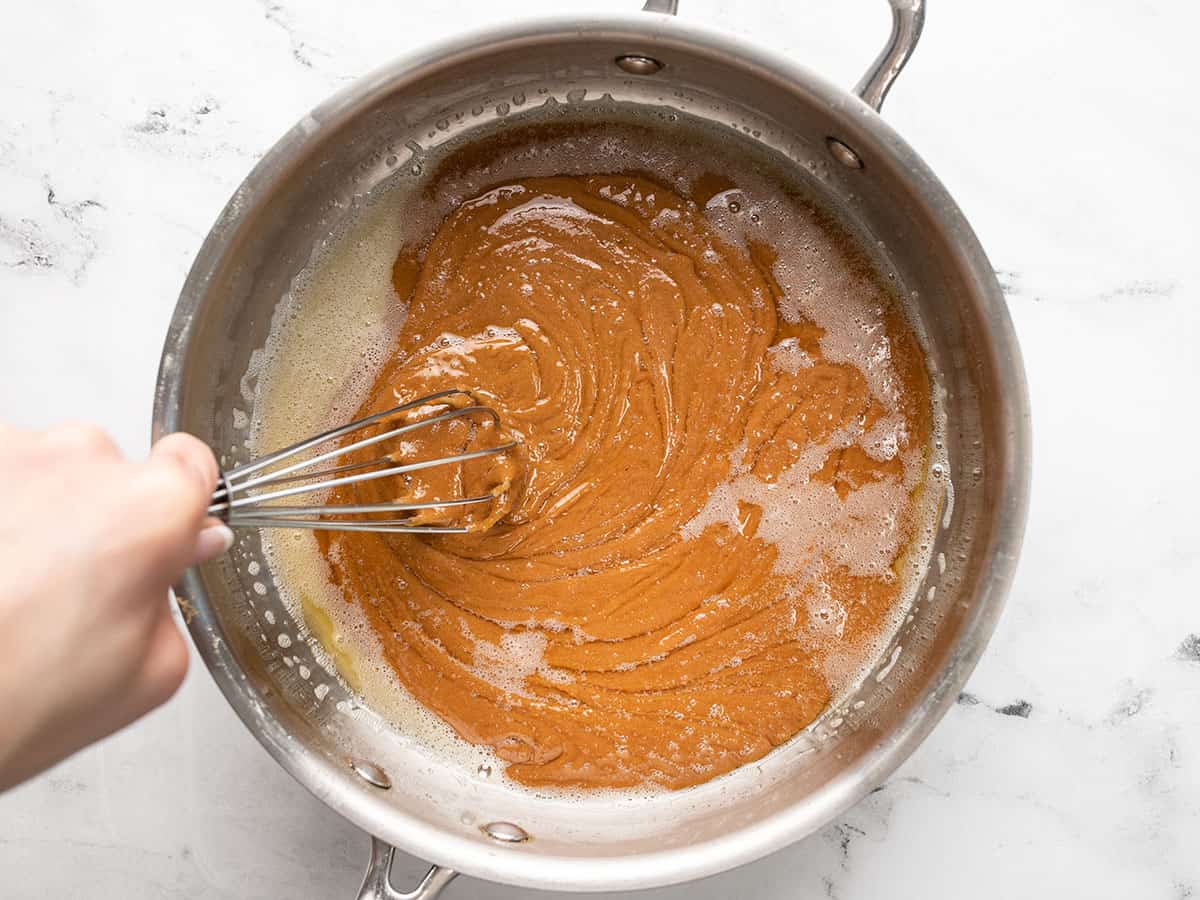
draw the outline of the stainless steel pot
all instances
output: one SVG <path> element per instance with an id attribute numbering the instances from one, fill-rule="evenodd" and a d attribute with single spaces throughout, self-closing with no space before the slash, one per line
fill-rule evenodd
<path id="1" fill-rule="evenodd" d="M 348 714 L 337 684 L 314 690 L 315 665 L 302 641 L 291 645 L 286 666 L 278 635 L 298 632 L 265 572 L 250 564 L 262 553 L 255 534 L 244 536 L 229 556 L 187 573 L 179 589 L 196 613 L 188 625 L 201 655 L 230 703 L 270 753 L 312 793 L 375 837 L 361 898 L 433 898 L 457 872 L 517 885 L 582 891 L 645 888 L 709 875 L 765 855 L 822 827 L 874 788 L 910 754 L 954 701 L 990 636 L 1015 566 L 1026 510 L 1030 450 L 1027 398 L 1017 344 L 994 273 L 967 222 L 932 172 L 876 112 L 918 39 L 923 19 L 922 0 L 891 0 L 894 26 L 889 44 L 852 95 L 830 85 L 792 62 L 712 30 L 676 21 L 673 0 L 650 0 L 649 13 L 536 21 L 470 35 L 378 70 L 321 105 L 282 138 L 246 179 L 212 228 L 186 281 L 167 337 L 157 387 L 153 432 L 189 431 L 235 456 L 243 450 L 233 410 L 246 411 L 250 353 L 264 343 L 272 313 L 298 271 L 356 197 L 392 172 L 408 141 L 433 133 L 455 135 L 522 113 L 520 99 L 545 95 L 576 104 L 601 95 L 737 125 L 805 168 L 813 187 L 839 208 L 864 241 L 879 245 L 913 297 L 926 333 L 930 360 L 947 392 L 949 471 L 955 493 L 913 618 L 902 628 L 879 671 L 845 707 L 761 761 L 694 790 L 634 800 L 572 803 L 532 796 L 456 769 Z M 402 895 L 387 880 L 393 845 L 437 863 L 420 887 Z"/>

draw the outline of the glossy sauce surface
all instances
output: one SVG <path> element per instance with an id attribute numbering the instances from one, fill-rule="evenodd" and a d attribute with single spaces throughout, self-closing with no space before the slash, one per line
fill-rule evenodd
<path id="1" fill-rule="evenodd" d="M 405 245 L 392 269 L 397 303 L 408 309 L 396 343 L 359 409 L 365 415 L 449 387 L 468 389 L 496 410 L 520 448 L 486 466 L 415 473 L 402 496 L 456 496 L 497 489 L 493 504 L 451 511 L 447 520 L 495 522 L 484 532 L 453 536 L 323 534 L 319 543 L 338 597 L 361 610 L 383 657 L 404 688 L 471 742 L 491 746 L 520 784 L 577 788 L 693 785 L 760 757 L 807 726 L 875 654 L 909 587 L 911 541 L 928 524 L 921 498 L 929 461 L 931 397 L 921 346 L 883 281 L 827 217 L 797 197 L 765 197 L 730 174 L 691 171 L 686 178 L 653 178 L 643 173 L 506 178 L 459 201 L 427 242 Z M 407 450 L 420 458 L 496 441 L 498 432 L 461 421 L 417 436 Z M 397 487 L 379 482 L 347 490 L 344 501 L 396 500 Z"/>

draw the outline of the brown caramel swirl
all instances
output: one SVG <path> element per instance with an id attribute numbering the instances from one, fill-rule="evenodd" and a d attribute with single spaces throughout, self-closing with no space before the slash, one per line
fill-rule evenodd
<path id="1" fill-rule="evenodd" d="M 494 490 L 498 499 L 485 508 L 447 513 L 491 528 L 462 536 L 323 534 L 321 545 L 340 593 L 362 609 L 400 683 L 469 741 L 493 747 L 518 783 L 575 787 L 697 784 L 762 756 L 809 724 L 832 699 L 834 662 L 861 659 L 902 592 L 896 569 L 910 537 L 913 493 L 928 437 L 929 390 L 918 343 L 872 279 L 843 261 L 845 291 L 858 293 L 875 350 L 862 361 L 831 360 L 822 348 L 853 346 L 803 314 L 781 315 L 786 305 L 765 244 L 744 248 L 718 231 L 700 203 L 638 175 L 532 178 L 501 185 L 457 206 L 421 253 L 404 251 L 396 263 L 394 283 L 409 309 L 392 358 L 379 375 L 361 412 L 365 415 L 448 387 L 467 389 L 495 410 L 520 447 L 490 463 L 415 472 L 401 496 L 444 498 Z M 420 433 L 406 450 L 422 458 L 496 442 L 500 435 L 474 419 Z M 358 503 L 396 499 L 383 479 L 345 492 Z M 841 254 L 814 219 L 813 240 Z M 872 390 L 882 371 L 891 394 Z"/>

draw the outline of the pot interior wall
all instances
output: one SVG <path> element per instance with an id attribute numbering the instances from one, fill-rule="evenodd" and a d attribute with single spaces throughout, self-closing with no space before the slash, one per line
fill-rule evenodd
<path id="1" fill-rule="evenodd" d="M 655 853 L 759 830 L 763 837 L 740 854 L 740 862 L 818 827 L 863 793 L 895 763 L 887 748 L 919 739 L 975 661 L 997 609 L 993 551 L 1000 522 L 1013 508 L 1009 438 L 1016 426 L 1006 414 L 998 375 L 1008 363 L 993 352 L 990 285 L 969 263 L 975 239 L 923 168 L 902 170 L 891 155 L 888 131 L 870 127 L 862 108 L 817 83 L 797 82 L 752 60 L 705 51 L 650 27 L 640 31 L 578 29 L 516 37 L 428 61 L 401 75 L 376 75 L 368 92 L 331 101 L 281 142 L 234 197 L 197 262 L 181 303 L 199 303 L 186 327 L 186 343 L 166 420 L 209 441 L 232 463 L 246 458 L 243 414 L 252 414 L 252 382 L 245 379 L 251 352 L 264 344 L 276 306 L 318 245 L 372 185 L 418 163 L 429 144 L 528 119 L 551 100 L 565 117 L 586 118 L 605 103 L 637 103 L 659 114 L 710 119 L 787 157 L 913 295 L 945 399 L 954 504 L 934 547 L 945 565 L 931 567 L 915 611 L 881 662 L 887 677 L 868 677 L 861 691 L 812 730 L 756 764 L 694 790 L 639 799 L 573 802 L 535 797 L 445 766 L 348 709 L 350 699 L 319 667 L 302 641 L 281 648 L 280 636 L 298 634 L 271 581 L 255 533 L 242 534 L 232 555 L 204 567 L 190 587 L 203 612 L 192 629 L 210 665 L 223 644 L 239 669 L 223 688 L 252 698 L 248 721 L 278 747 L 294 741 L 310 757 L 297 773 L 326 801 L 387 841 L 472 871 L 451 853 L 456 837 L 498 853 L 581 861 Z M 373 760 L 392 774 L 393 789 L 381 792 L 349 773 L 347 755 Z M 478 826 L 497 819 L 517 823 L 534 837 L 524 845 L 499 846 L 484 836 Z M 613 59 L 629 52 L 648 54 L 665 64 L 659 73 L 639 78 L 620 71 Z M 856 149 L 866 165 L 852 170 L 834 161 L 825 144 L 832 134 Z M 442 852 L 427 843 L 434 835 L 443 837 Z M 497 875 L 484 861 L 474 874 Z"/>

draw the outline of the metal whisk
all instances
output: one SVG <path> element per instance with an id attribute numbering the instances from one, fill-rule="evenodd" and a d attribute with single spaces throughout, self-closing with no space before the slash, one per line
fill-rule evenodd
<path id="1" fill-rule="evenodd" d="M 452 419 L 472 416 L 491 418 L 499 431 L 500 421 L 496 412 L 465 390 L 453 389 L 435 393 L 328 431 L 222 473 L 207 512 L 234 527 L 287 528 L 404 533 L 465 533 L 473 529 L 463 526 L 412 524 L 411 514 L 421 510 L 485 503 L 495 500 L 498 492 L 457 499 L 351 505 L 278 506 L 274 501 L 343 486 L 501 454 L 515 447 L 518 441 L 433 459 L 408 462 L 395 459 L 395 454 L 385 454 L 371 460 L 314 468 L 355 452 Z M 384 427 L 383 431 L 305 458 L 307 451 L 375 426 Z M 391 428 L 386 426 L 425 405 L 449 405 L 448 411 Z M 400 517 L 376 518 L 370 516 L 391 513 Z"/>

